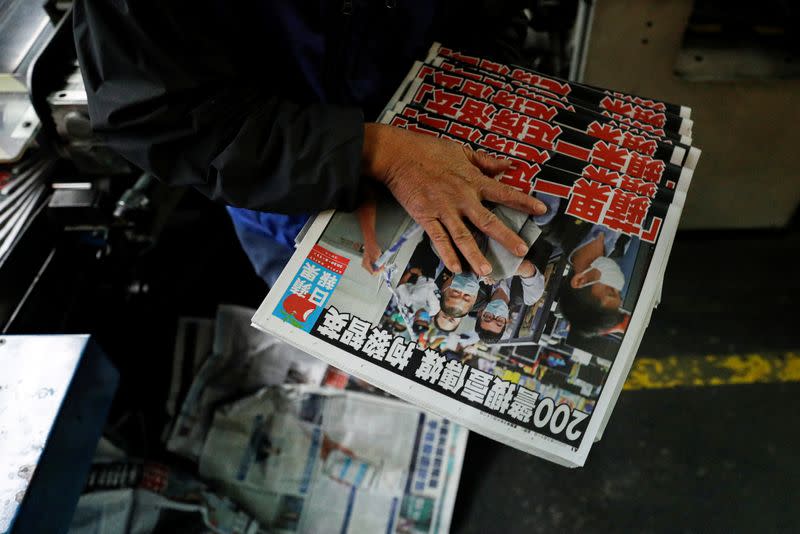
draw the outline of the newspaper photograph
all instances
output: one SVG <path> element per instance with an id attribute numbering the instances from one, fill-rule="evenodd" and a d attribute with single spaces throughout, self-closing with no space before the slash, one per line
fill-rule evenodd
<path id="1" fill-rule="evenodd" d="M 335 211 L 319 214 L 300 241 L 293 257 L 253 318 L 253 325 L 387 392 L 511 446 L 570 467 L 583 465 L 593 442 L 605 426 L 660 293 L 660 285 L 692 173 L 681 148 L 680 166 L 621 146 L 622 138 L 610 143 L 564 124 L 564 128 L 503 106 L 472 98 L 458 86 L 429 89 L 412 83 L 422 70 L 417 64 L 400 87 L 381 118 L 384 123 L 451 140 L 511 161 L 509 169 L 495 179 L 544 201 L 549 211 L 535 217 L 501 206 L 487 206 L 528 244 L 528 254 L 519 258 L 474 228 L 473 237 L 493 268 L 489 276 L 447 270 L 427 236 L 387 192 L 365 203 L 354 213 Z M 598 143 L 618 155 L 617 164 L 596 156 Z M 661 145 L 664 159 L 672 159 L 677 145 Z M 382 251 L 377 261 L 368 260 L 365 250 Z M 493 72 L 515 72 L 502 65 Z"/>
<path id="2" fill-rule="evenodd" d="M 367 394 L 306 386 L 269 387 L 218 410 L 201 454 L 199 465 L 200 475 L 216 483 L 256 519 L 276 533 L 313 532 L 382 532 L 404 534 L 430 534 L 449 531 L 466 443 L 467 431 L 462 427 L 403 402 Z"/>
<path id="3" fill-rule="evenodd" d="M 201 476 L 210 480 L 269 532 L 382 532 L 435 534 L 449 531 L 469 431 L 459 424 L 423 411 L 268 334 L 251 327 L 252 308 L 220 304 L 215 319 L 181 318 L 176 338 L 173 381 L 167 407 L 176 410 L 163 438 L 169 450 L 196 463 Z"/>

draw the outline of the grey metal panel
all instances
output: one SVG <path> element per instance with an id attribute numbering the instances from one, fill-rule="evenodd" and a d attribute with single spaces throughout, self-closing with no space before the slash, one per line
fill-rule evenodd
<path id="1" fill-rule="evenodd" d="M 88 335 L 0 336 L 0 474 L 0 533 L 65 532 L 80 494 L 118 382 L 118 373 Z"/>
<path id="2" fill-rule="evenodd" d="M 703 149 L 682 217 L 682 228 L 725 228 L 780 227 L 788 222 L 800 200 L 800 172 L 797 128 L 800 123 L 800 80 L 780 80 L 725 82 L 689 82 L 674 76 L 674 69 L 684 30 L 692 8 L 691 0 L 603 0 L 596 3 L 585 74 L 586 83 L 615 88 L 690 106 L 694 123 L 694 142 Z"/>

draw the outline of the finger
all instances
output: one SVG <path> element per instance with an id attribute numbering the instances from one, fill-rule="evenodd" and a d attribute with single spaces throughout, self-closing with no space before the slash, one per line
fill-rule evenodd
<path id="1" fill-rule="evenodd" d="M 528 251 L 528 245 L 516 233 L 509 228 L 492 212 L 478 203 L 476 206 L 466 212 L 470 220 L 479 230 L 499 243 L 504 247 L 518 256 L 524 256 Z"/>
<path id="2" fill-rule="evenodd" d="M 492 178 L 508 170 L 511 164 L 510 160 L 496 158 L 484 152 L 477 152 L 471 149 L 468 145 L 464 145 L 465 151 L 470 162 L 477 167 L 485 175 Z"/>
<path id="3" fill-rule="evenodd" d="M 373 268 L 371 259 L 366 256 L 364 256 L 361 263 L 363 268 L 369 273 L 371 274 L 375 274 L 375 269 Z"/>
<path id="4" fill-rule="evenodd" d="M 544 203 L 533 197 L 523 193 L 511 187 L 495 181 L 486 179 L 482 181 L 481 193 L 484 199 L 508 206 L 533 215 L 540 215 L 546 213 L 547 207 Z"/>
<path id="5" fill-rule="evenodd" d="M 371 272 L 371 267 L 369 263 L 369 261 L 367 257 L 363 257 L 361 262 L 362 268 L 363 268 L 369 272 Z"/>
<path id="6" fill-rule="evenodd" d="M 454 244 L 464 256 L 474 272 L 482 276 L 488 275 L 491 271 L 491 266 L 481 252 L 476 243 L 473 235 L 458 215 L 449 215 L 442 219 L 442 222 L 447 229 Z"/>
<path id="7" fill-rule="evenodd" d="M 418 221 L 430 238 L 432 244 L 438 253 L 440 258 L 446 267 L 453 273 L 461 273 L 461 264 L 451 242 L 447 232 L 439 221 L 435 220 L 425 222 Z"/>

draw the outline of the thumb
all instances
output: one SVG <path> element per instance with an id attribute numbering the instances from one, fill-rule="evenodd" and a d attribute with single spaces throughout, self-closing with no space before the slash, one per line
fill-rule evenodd
<path id="1" fill-rule="evenodd" d="M 493 178 L 509 169 L 511 164 L 510 160 L 496 158 L 484 152 L 476 152 L 469 147 L 465 147 L 465 152 L 471 163 L 477 167 L 485 175 Z"/>

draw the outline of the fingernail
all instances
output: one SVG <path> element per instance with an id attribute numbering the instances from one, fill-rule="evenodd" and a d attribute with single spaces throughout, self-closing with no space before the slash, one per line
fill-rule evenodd
<path id="1" fill-rule="evenodd" d="M 521 244 L 516 247 L 515 251 L 518 256 L 522 256 L 526 254 L 528 250 L 528 246 Z"/>
<path id="2" fill-rule="evenodd" d="M 483 263 L 480 267 L 480 272 L 482 276 L 484 276 L 488 275 L 491 271 L 491 266 L 487 263 Z"/>
<path id="3" fill-rule="evenodd" d="M 542 202 L 539 202 L 536 210 L 539 214 L 543 214 L 547 212 L 548 208 L 547 209 L 547 205 Z"/>
<path id="4" fill-rule="evenodd" d="M 461 273 L 461 269 L 460 265 L 457 264 L 453 264 L 450 268 L 450 269 L 453 274 L 457 274 Z"/>

